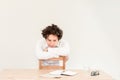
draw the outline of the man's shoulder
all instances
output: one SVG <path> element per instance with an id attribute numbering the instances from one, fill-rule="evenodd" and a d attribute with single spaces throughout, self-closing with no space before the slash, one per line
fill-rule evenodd
<path id="1" fill-rule="evenodd" d="M 63 39 L 59 41 L 59 45 L 68 45 L 68 41 L 67 41 Z"/>

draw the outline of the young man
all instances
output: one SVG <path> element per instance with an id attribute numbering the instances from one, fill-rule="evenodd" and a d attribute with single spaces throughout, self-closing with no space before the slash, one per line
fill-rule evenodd
<path id="1" fill-rule="evenodd" d="M 41 39 L 37 42 L 36 51 L 36 55 L 38 59 L 46 59 L 53 58 L 61 56 L 66 56 L 66 61 L 68 60 L 69 48 L 69 47 L 68 43 L 64 40 L 61 39 L 63 35 L 63 31 L 56 25 L 52 24 L 51 26 L 47 26 L 44 30 L 43 28 L 41 35 L 42 33 L 43 39 Z M 45 60 L 44 63 L 44 65 L 59 65 L 59 62 L 57 61 L 51 61 Z"/>

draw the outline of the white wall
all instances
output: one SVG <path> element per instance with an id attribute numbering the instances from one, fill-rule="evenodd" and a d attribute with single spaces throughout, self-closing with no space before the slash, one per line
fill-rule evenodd
<path id="1" fill-rule="evenodd" d="M 44 28 L 43 27 L 51 24 L 54 23 L 58 25 L 63 29 L 64 33 L 64 38 L 69 41 L 71 48 L 70 58 L 67 64 L 67 68 L 78 69 L 85 69 L 85 67 L 93 68 L 93 66 L 101 70 L 103 70 L 111 75 L 116 79 L 120 79 L 120 46 L 120 22 L 119 24 L 120 18 L 120 1 L 118 0 L 1 0 L 0 3 L 0 69 L 11 68 L 36 68 L 38 67 L 37 60 L 34 53 L 35 52 L 35 48 L 36 42 L 40 35 L 40 30 Z"/>

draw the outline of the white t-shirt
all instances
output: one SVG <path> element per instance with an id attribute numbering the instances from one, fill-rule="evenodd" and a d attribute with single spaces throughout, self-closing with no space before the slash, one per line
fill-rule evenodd
<path id="1" fill-rule="evenodd" d="M 68 42 L 67 42 L 64 40 L 59 40 L 59 41 L 56 47 L 55 48 L 51 48 L 49 47 L 48 46 L 45 39 L 41 39 L 37 41 L 36 50 L 36 57 L 39 59 L 47 59 L 55 57 L 64 56 L 68 56 L 68 55 L 70 51 L 69 47 Z M 44 65 L 51 65 L 55 64 L 54 65 L 59 63 L 57 62 L 53 61 L 55 62 L 51 61 L 45 61 Z M 48 52 L 45 52 L 43 51 L 47 46 L 48 48 Z"/>

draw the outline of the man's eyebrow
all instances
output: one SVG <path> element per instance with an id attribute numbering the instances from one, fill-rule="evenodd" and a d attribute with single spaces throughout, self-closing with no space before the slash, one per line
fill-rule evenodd
<path id="1" fill-rule="evenodd" d="M 47 39 L 50 40 L 52 39 Z"/>

